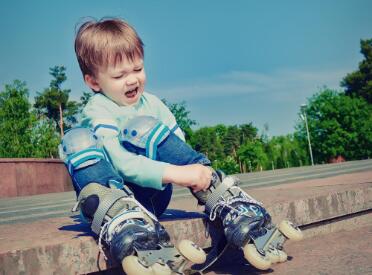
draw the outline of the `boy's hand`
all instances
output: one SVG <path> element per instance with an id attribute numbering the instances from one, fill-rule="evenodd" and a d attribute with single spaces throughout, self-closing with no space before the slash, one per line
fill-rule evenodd
<path id="1" fill-rule="evenodd" d="M 163 183 L 173 183 L 185 187 L 189 187 L 195 192 L 202 191 L 200 190 L 206 191 L 211 183 L 212 175 L 212 170 L 208 167 L 204 166 L 200 164 L 190 164 L 192 165 L 179 166 L 173 165 L 169 165 L 165 168 L 163 176 Z"/>

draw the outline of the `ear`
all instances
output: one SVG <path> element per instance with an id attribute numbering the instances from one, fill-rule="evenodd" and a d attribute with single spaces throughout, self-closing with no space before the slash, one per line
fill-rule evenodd
<path id="1" fill-rule="evenodd" d="M 97 81 L 95 77 L 87 74 L 84 76 L 84 80 L 85 82 L 92 90 L 96 92 L 100 92 L 101 89 L 98 82 Z"/>

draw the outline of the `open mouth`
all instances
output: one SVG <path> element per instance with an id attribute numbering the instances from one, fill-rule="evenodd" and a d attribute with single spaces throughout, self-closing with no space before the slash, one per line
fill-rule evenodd
<path id="1" fill-rule="evenodd" d="M 125 92 L 125 96 L 128 98 L 133 98 L 137 95 L 138 91 L 138 87 L 135 88 L 135 89 Z"/>

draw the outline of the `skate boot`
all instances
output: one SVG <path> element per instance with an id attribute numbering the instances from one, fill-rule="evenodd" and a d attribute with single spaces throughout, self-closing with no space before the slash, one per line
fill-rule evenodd
<path id="1" fill-rule="evenodd" d="M 94 183 L 90 183 L 82 189 L 79 195 L 77 204 L 73 210 L 79 209 L 83 219 L 90 223 L 93 232 L 99 235 L 99 244 L 101 251 L 105 254 L 105 250 L 115 262 L 121 263 L 126 274 L 131 275 L 139 274 L 150 275 L 182 274 L 184 268 L 188 261 L 195 263 L 202 263 L 206 257 L 204 251 L 191 242 L 186 240 L 181 241 L 179 245 L 180 253 L 171 242 L 168 234 L 164 228 L 158 221 L 156 217 L 142 206 L 133 196 L 130 190 L 126 188 L 122 189 L 108 188 L 100 184 Z"/>
<path id="2" fill-rule="evenodd" d="M 212 222 L 217 217 L 222 221 L 225 236 L 228 243 L 242 249 L 244 253 L 244 257 L 255 267 L 262 270 L 269 269 L 272 263 L 287 261 L 287 256 L 283 249 L 283 244 L 287 239 L 298 240 L 302 240 L 302 233 L 299 228 L 288 221 L 283 221 L 277 226 L 273 225 L 270 216 L 260 202 L 258 202 L 238 187 L 238 179 L 231 176 L 224 177 L 221 173 L 214 173 L 212 182 L 205 205 L 206 212 Z"/>

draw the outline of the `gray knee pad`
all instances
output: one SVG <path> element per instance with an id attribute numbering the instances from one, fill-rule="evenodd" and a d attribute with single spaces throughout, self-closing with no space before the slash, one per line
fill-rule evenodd
<path id="1" fill-rule="evenodd" d="M 90 129 L 81 127 L 77 127 L 70 130 L 65 134 L 59 146 L 59 152 L 60 158 L 64 161 L 67 166 L 70 173 L 72 175 L 74 170 L 89 166 L 97 162 L 102 159 L 107 159 L 104 151 L 102 145 L 97 137 Z"/>
<path id="2" fill-rule="evenodd" d="M 119 138 L 121 142 L 127 142 L 135 146 L 146 150 L 146 156 L 149 158 L 154 159 L 156 158 L 157 146 L 168 137 L 170 133 L 170 129 L 165 125 L 155 118 L 150 116 L 138 116 L 128 121 L 124 127 L 121 131 Z"/>

